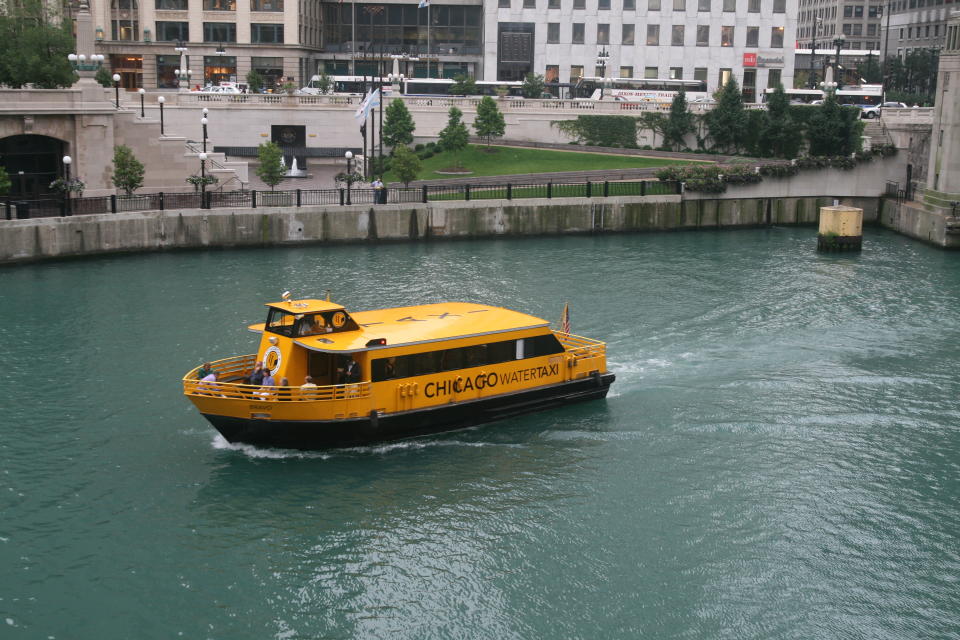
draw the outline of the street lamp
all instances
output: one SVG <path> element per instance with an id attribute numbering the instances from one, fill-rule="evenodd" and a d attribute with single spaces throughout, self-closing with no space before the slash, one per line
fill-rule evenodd
<path id="1" fill-rule="evenodd" d="M 202 132 L 203 133 L 202 142 L 203 151 L 205 154 L 206 150 L 207 140 L 207 128 L 208 120 L 205 116 L 201 118 Z M 206 109 L 203 110 L 206 112 Z"/>
<path id="2" fill-rule="evenodd" d="M 345 156 L 347 163 L 347 173 L 346 177 L 347 187 L 347 195 L 346 204 L 350 205 L 351 203 L 352 164 L 353 154 L 350 150 L 345 152 Z"/>
<path id="3" fill-rule="evenodd" d="M 817 38 L 822 22 L 822 18 L 818 17 L 814 20 L 813 35 L 810 57 L 809 88 L 813 89 L 817 86 L 816 79 L 816 64 L 815 66 L 816 52 Z"/>
<path id="4" fill-rule="evenodd" d="M 65 155 L 62 160 L 64 166 L 65 180 L 65 196 L 66 203 L 65 212 L 67 216 L 71 215 L 70 186 L 70 166 L 72 162 L 72 158 L 68 155 Z"/>
<path id="5" fill-rule="evenodd" d="M 144 88 L 139 88 L 138 93 L 140 97 L 141 107 L 141 119 L 145 118 L 144 102 L 145 90 Z"/>
<path id="6" fill-rule="evenodd" d="M 205 163 L 207 159 L 207 155 L 205 152 L 199 154 L 199 157 L 201 165 L 201 209 L 206 208 L 206 199 L 205 195 L 206 191 L 205 166 Z"/>
<path id="7" fill-rule="evenodd" d="M 114 83 L 115 93 L 115 107 L 119 110 L 119 84 L 121 77 L 118 73 L 113 73 L 112 79 Z"/>
<path id="8" fill-rule="evenodd" d="M 157 99 L 159 105 L 160 111 L 160 118 L 161 136 L 164 136 L 164 111 L 163 111 L 165 100 L 165 96 L 159 96 Z"/>
<path id="9" fill-rule="evenodd" d="M 78 72 L 83 71 L 95 71 L 99 69 L 105 59 L 103 55 L 97 54 L 93 54 L 89 56 L 82 54 L 70 53 L 67 57 L 73 69 Z"/>
<path id="10" fill-rule="evenodd" d="M 609 52 L 604 48 L 597 54 L 597 65 L 601 67 L 600 98 L 602 101 L 603 95 L 606 67 L 609 57 Z"/>
<path id="11" fill-rule="evenodd" d="M 834 39 L 833 43 L 836 49 L 836 54 L 834 68 L 834 78 L 839 88 L 842 88 L 843 84 L 841 76 L 840 51 L 845 42 L 845 37 L 843 33 L 840 33 L 837 38 Z"/>

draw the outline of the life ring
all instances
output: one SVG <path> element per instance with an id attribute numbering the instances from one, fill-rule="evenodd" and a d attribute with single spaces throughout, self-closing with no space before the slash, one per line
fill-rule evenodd
<path id="1" fill-rule="evenodd" d="M 332 317 L 332 323 L 334 327 L 339 328 L 343 326 L 346 320 L 346 316 L 343 312 L 337 311 Z"/>
<path id="2" fill-rule="evenodd" d="M 262 360 L 266 369 L 274 376 L 279 370 L 282 360 L 282 354 L 280 350 L 277 346 L 272 346 L 265 350 Z"/>

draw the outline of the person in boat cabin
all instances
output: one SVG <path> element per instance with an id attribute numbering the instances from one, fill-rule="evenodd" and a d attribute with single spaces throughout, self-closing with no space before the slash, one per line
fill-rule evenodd
<path id="1" fill-rule="evenodd" d="M 395 377 L 395 358 L 391 357 L 384 364 L 383 379 L 391 379 Z"/>
<path id="2" fill-rule="evenodd" d="M 252 371 L 247 378 L 248 384 L 258 386 L 262 385 L 262 382 L 265 375 L 262 362 L 256 362 Z"/>
<path id="3" fill-rule="evenodd" d="M 299 335 L 303 336 L 310 335 L 315 332 L 314 315 L 307 315 L 301 320 L 299 330 Z"/>
<path id="4" fill-rule="evenodd" d="M 348 356 L 348 359 L 344 367 L 340 370 L 341 376 L 341 383 L 352 383 L 359 382 L 361 374 L 360 371 L 360 366 L 352 356 Z"/>

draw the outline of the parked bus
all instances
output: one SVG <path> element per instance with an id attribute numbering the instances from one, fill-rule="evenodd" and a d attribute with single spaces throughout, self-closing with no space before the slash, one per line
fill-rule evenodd
<path id="1" fill-rule="evenodd" d="M 848 86 L 837 90 L 837 102 L 844 105 L 869 106 L 876 106 L 882 104 L 883 92 L 882 85 L 865 85 L 858 86 Z M 784 89 L 791 104 L 819 104 L 824 98 L 824 91 L 817 89 Z M 764 94 L 764 102 L 768 101 L 770 95 L 774 93 L 775 89 L 765 89 Z"/>
<path id="2" fill-rule="evenodd" d="M 450 88 L 456 83 L 451 79 L 441 79 L 431 78 L 427 79 L 409 78 L 403 82 L 401 90 L 404 95 L 415 96 L 451 96 Z M 522 97 L 522 82 L 514 81 L 475 81 L 477 95 L 495 97 L 499 95 L 498 89 L 505 89 L 508 96 L 515 97 Z"/>
<path id="3" fill-rule="evenodd" d="M 330 83 L 327 93 L 334 95 L 365 95 L 370 86 L 370 82 L 375 82 L 376 78 L 360 76 L 327 76 Z M 314 95 L 320 95 L 320 84 L 321 76 L 315 74 L 305 86 L 299 90 L 301 94 Z M 391 85 L 385 81 L 383 91 L 384 96 L 391 96 Z"/>
<path id="4" fill-rule="evenodd" d="M 669 102 L 681 90 L 685 91 L 687 99 L 692 101 L 709 99 L 706 81 L 697 80 L 654 79 L 580 77 L 573 89 L 574 98 L 599 99 L 601 96 L 619 101 L 646 102 Z"/>

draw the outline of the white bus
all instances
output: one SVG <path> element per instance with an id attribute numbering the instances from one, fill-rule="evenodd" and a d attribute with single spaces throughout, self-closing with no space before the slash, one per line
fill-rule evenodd
<path id="1" fill-rule="evenodd" d="M 837 90 L 837 102 L 845 105 L 870 106 L 876 106 L 882 104 L 883 94 L 882 85 L 847 86 Z M 784 89 L 791 104 L 819 104 L 824 98 L 824 91 L 817 89 Z M 770 96 L 776 89 L 766 89 L 764 93 L 764 102 L 768 101 Z"/>
<path id="2" fill-rule="evenodd" d="M 330 83 L 327 93 L 334 95 L 364 95 L 369 88 L 371 83 L 376 81 L 376 77 L 352 76 L 327 76 Z M 300 89 L 300 94 L 313 95 L 320 95 L 320 75 L 313 75 L 307 85 Z M 389 83 L 384 81 L 383 96 L 390 96 L 392 91 Z"/>
<path id="3" fill-rule="evenodd" d="M 706 81 L 697 80 L 658 79 L 650 78 L 614 78 L 582 77 L 577 80 L 573 90 L 574 98 L 598 99 L 602 96 L 618 101 L 639 102 L 671 102 L 676 94 L 683 90 L 688 101 L 702 101 L 710 99 Z"/>

